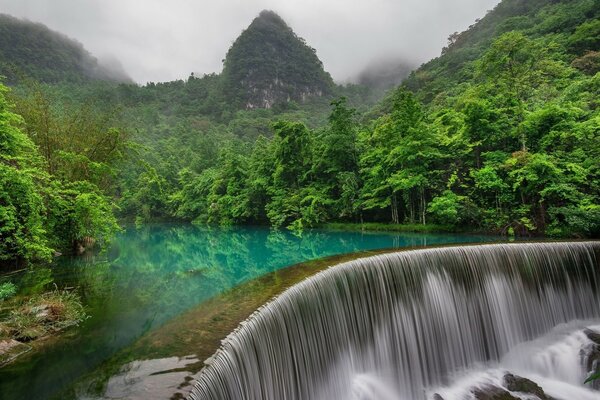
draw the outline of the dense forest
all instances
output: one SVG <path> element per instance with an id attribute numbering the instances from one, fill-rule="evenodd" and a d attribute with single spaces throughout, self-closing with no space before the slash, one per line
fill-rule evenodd
<path id="1" fill-rule="evenodd" d="M 587 237 L 600 235 L 600 2 L 596 0 L 505 0 L 465 32 L 453 34 L 441 56 L 423 65 L 379 100 L 380 90 L 360 85 L 335 85 L 312 50 L 275 13 L 263 11 L 227 52 L 223 73 L 140 86 L 103 79 L 43 79 L 46 57 L 26 68 L 17 84 L 10 76 L 0 94 L 0 265 L 51 259 L 54 252 L 80 251 L 94 243 L 105 243 L 119 228 L 118 221 L 145 222 L 175 220 L 206 224 L 265 224 L 299 231 L 331 222 L 413 224 L 515 235 L 544 235 L 562 237 Z M 3 66 L 10 57 L 0 53 Z"/>
<path id="2" fill-rule="evenodd" d="M 15 83 L 25 79 L 32 79 L 43 82 L 56 83 L 68 81 L 82 83 L 94 80 L 110 80 L 122 82 L 132 82 L 120 66 L 113 65 L 109 66 L 101 63 L 88 52 L 84 48 L 80 43 L 52 30 L 41 24 L 15 18 L 5 14 L 0 14 L 0 70 L 6 82 Z"/>

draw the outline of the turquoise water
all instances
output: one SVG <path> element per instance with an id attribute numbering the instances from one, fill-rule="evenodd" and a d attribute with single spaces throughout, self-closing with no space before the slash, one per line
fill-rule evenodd
<path id="1" fill-rule="evenodd" d="M 328 256 L 364 250 L 453 243 L 497 241 L 498 237 L 465 235 L 369 233 L 324 231 L 309 231 L 298 237 L 289 232 L 257 228 L 209 229 L 192 226 L 154 225 L 138 230 L 129 228 L 119 236 L 110 250 L 105 254 L 72 259 L 59 259 L 54 267 L 22 273 L 16 280 L 23 293 L 35 293 L 55 287 L 77 287 L 91 317 L 79 327 L 71 330 L 56 343 L 0 369 L 0 398 L 8 400 L 17 399 L 38 399 L 71 397 L 65 391 L 80 377 L 97 368 L 100 364 L 147 332 L 159 326 L 169 319 L 225 290 L 270 272 L 296 263 Z"/>

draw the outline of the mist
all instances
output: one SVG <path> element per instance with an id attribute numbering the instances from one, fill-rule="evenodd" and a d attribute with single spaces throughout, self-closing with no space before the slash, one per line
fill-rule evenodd
<path id="1" fill-rule="evenodd" d="M 365 70 L 385 72 L 384 64 L 393 70 L 392 60 L 400 65 L 413 67 L 439 55 L 450 34 L 465 29 L 497 4 L 499 0 L 371 0 L 367 1 L 329 0 L 231 0 L 212 1 L 174 0 L 167 2 L 156 0 L 135 1 L 131 0 L 0 0 L 0 12 L 42 23 L 79 41 L 97 58 L 107 64 L 120 67 L 124 74 L 139 83 L 166 81 L 187 78 L 192 71 L 196 74 L 221 72 L 222 60 L 233 41 L 262 9 L 271 9 L 280 14 L 298 35 L 304 38 L 310 46 L 315 48 L 326 69 L 337 82 L 359 81 Z"/>

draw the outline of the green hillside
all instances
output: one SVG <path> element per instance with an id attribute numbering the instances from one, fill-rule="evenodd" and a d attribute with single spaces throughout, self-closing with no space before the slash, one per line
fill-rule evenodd
<path id="1" fill-rule="evenodd" d="M 45 25 L 15 18 L 4 14 L 0 14 L 0 74 L 6 77 L 7 82 L 13 83 L 23 79 L 31 79 L 43 82 L 54 83 L 67 81 L 72 82 L 85 82 L 90 80 L 131 81 L 124 72 L 111 70 L 98 64 L 97 60 L 85 50 L 81 44 L 60 33 L 48 29 Z"/>
<path id="2" fill-rule="evenodd" d="M 548 51 L 554 53 L 563 62 L 579 69 L 584 73 L 594 75 L 600 68 L 600 0 L 568 0 L 564 1 L 548 0 L 504 0 L 486 15 L 464 32 L 451 35 L 447 46 L 443 51 L 441 56 L 426 63 L 411 75 L 405 82 L 405 86 L 416 92 L 420 100 L 428 103 L 445 94 L 450 94 L 461 90 L 461 84 L 477 79 L 474 61 L 479 60 L 495 39 L 508 32 L 519 32 L 531 39 L 537 39 L 539 46 L 548 47 Z"/>

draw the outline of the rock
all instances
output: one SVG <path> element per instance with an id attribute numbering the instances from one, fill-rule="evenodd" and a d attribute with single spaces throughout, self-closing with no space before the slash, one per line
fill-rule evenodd
<path id="1" fill-rule="evenodd" d="M 442 396 L 437 393 L 436 392 L 433 396 L 432 400 L 444 400 Z"/>
<path id="2" fill-rule="evenodd" d="M 526 378 L 522 377 L 508 373 L 504 375 L 504 385 L 508 390 L 512 392 L 516 392 L 538 396 L 537 397 L 541 400 L 549 400 L 551 399 L 547 396 L 542 388 L 534 382 Z"/>
<path id="3" fill-rule="evenodd" d="M 590 343 L 582 347 L 580 351 L 580 355 L 582 364 L 589 376 L 594 373 L 600 372 L 600 345 L 594 343 Z M 597 390 L 600 390 L 600 380 L 595 380 L 585 385 Z"/>
<path id="4" fill-rule="evenodd" d="M 504 389 L 497 386 L 488 385 L 486 386 L 472 389 L 472 393 L 476 400 L 519 400 L 519 398 L 515 397 L 508 392 Z"/>
<path id="5" fill-rule="evenodd" d="M 590 341 L 591 341 L 598 345 L 600 345 L 600 333 L 597 332 L 587 328 L 583 331 Z"/>
<path id="6" fill-rule="evenodd" d="M 8 363 L 12 361 L 21 355 L 31 350 L 31 347 L 27 345 L 12 339 L 8 339 L 4 340 L 0 340 L 0 366 Z"/>
<path id="7" fill-rule="evenodd" d="M 586 328 L 583 332 L 592 343 L 582 347 L 580 354 L 583 366 L 588 373 L 588 376 L 598 372 L 600 372 L 600 334 L 596 331 Z M 600 390 L 600 380 L 594 380 L 588 384 L 592 389 Z"/>
<path id="8" fill-rule="evenodd" d="M 35 315 L 35 317 L 39 320 L 46 320 L 49 318 L 50 314 L 50 310 L 48 306 L 44 304 L 37 306 L 31 308 L 31 313 Z"/>

